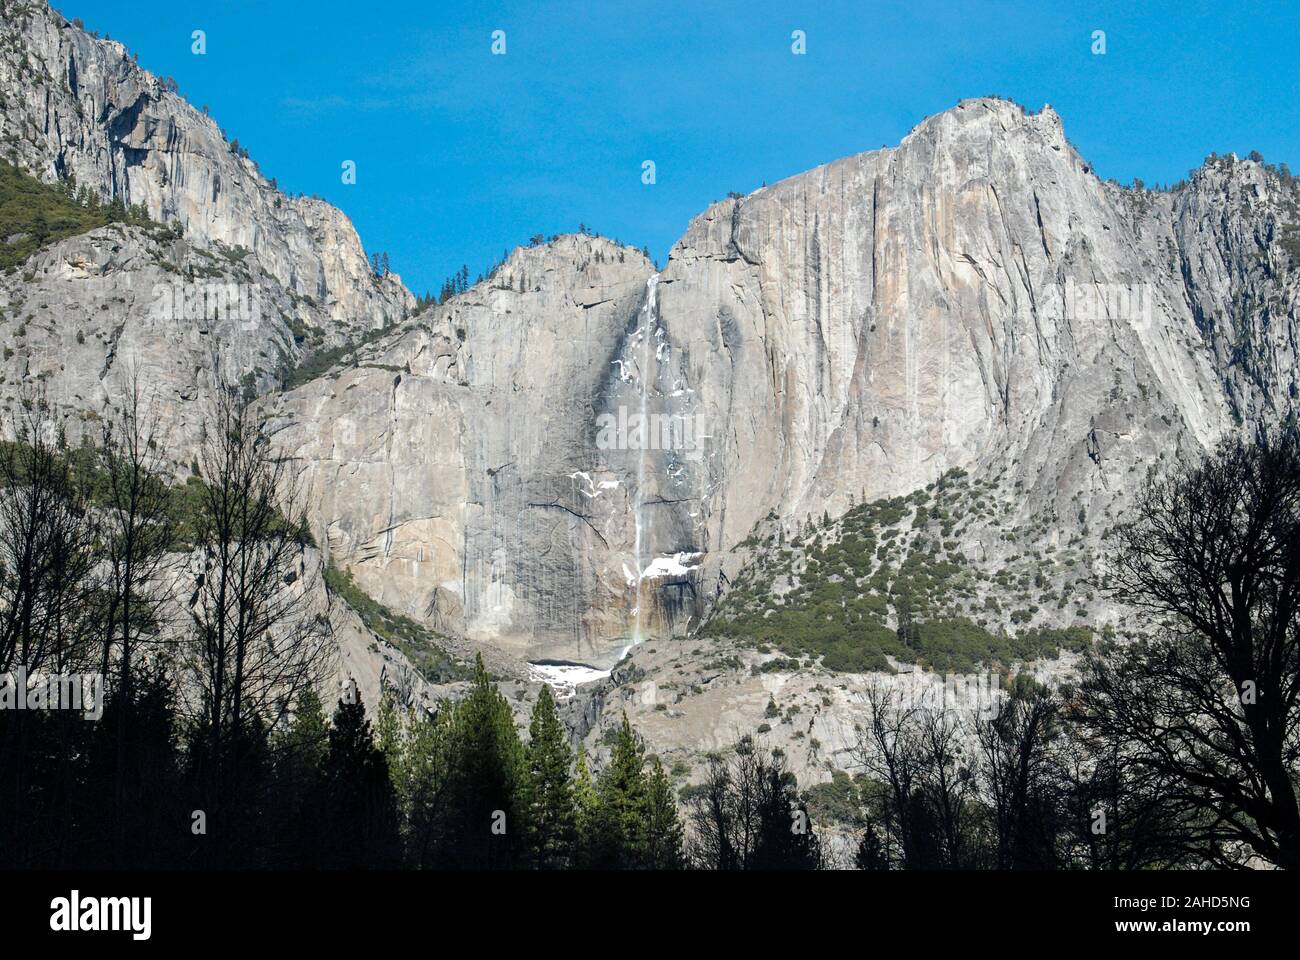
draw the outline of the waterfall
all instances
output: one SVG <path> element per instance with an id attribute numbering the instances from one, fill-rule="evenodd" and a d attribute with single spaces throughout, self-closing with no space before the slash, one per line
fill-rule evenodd
<path id="1" fill-rule="evenodd" d="M 649 395 L 656 376 L 650 372 L 651 361 L 656 357 L 656 349 L 653 342 L 656 329 L 656 288 L 659 274 L 655 273 L 648 277 L 646 299 L 642 311 L 644 321 L 641 331 L 641 354 L 637 371 L 640 384 L 640 399 L 638 441 L 637 481 L 633 505 L 634 536 L 635 592 L 634 620 L 631 642 L 620 652 L 620 660 L 635 645 L 643 642 L 642 627 L 642 583 L 647 564 L 643 556 L 644 534 L 644 520 L 643 516 L 646 462 L 650 445 L 648 407 Z"/>

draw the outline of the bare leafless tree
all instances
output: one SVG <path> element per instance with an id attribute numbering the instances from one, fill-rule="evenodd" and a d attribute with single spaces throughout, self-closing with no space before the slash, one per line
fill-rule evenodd
<path id="1" fill-rule="evenodd" d="M 898 694 L 882 685 L 874 684 L 867 690 L 868 714 L 866 727 L 862 731 L 853 755 L 862 772 L 883 786 L 877 807 L 869 817 L 876 822 L 888 865 L 919 865 L 921 852 L 918 839 L 917 809 L 914 799 L 921 781 L 921 757 L 916 735 L 918 711 L 913 707 L 903 705 Z"/>
<path id="2" fill-rule="evenodd" d="M 1124 746 L 1124 764 L 1157 785 L 1174 809 L 1183 847 L 1206 863 L 1229 868 L 1261 861 L 1289 868 L 1300 868 L 1300 815 L 1296 791 L 1300 745 L 1300 442 L 1292 426 L 1249 440 L 1231 437 L 1201 463 L 1181 466 L 1166 478 L 1152 481 L 1116 535 L 1116 595 L 1163 625 L 1156 635 L 1091 658 L 1080 696 L 1080 714 L 1094 739 Z"/>
<path id="3" fill-rule="evenodd" d="M 971 868 L 984 865 L 983 812 L 973 756 L 968 756 L 971 732 L 956 711 L 903 704 L 900 694 L 877 683 L 868 690 L 868 719 L 853 755 L 862 771 L 876 784 L 866 815 L 872 853 L 866 857 L 882 866 L 912 869 Z"/>
<path id="4" fill-rule="evenodd" d="M 90 507 L 88 486 L 73 465 L 72 453 L 42 393 L 28 390 L 21 397 L 21 410 L 12 421 L 13 440 L 0 446 L 0 673 L 20 668 L 30 673 L 45 669 L 60 673 L 78 667 L 86 653 L 98 595 L 94 573 L 95 519 Z"/>
<path id="5" fill-rule="evenodd" d="M 982 794 L 991 807 L 995 830 L 996 869 L 1046 869 L 1062 866 L 1055 852 L 1064 795 L 1062 772 L 1053 749 L 1061 731 L 1059 697 L 1031 681 L 1007 700 L 995 716 L 975 719 L 974 730 L 982 761 L 979 766 Z"/>
<path id="6" fill-rule="evenodd" d="M 185 657 L 189 678 L 198 694 L 195 720 L 202 729 L 214 759 L 219 758 L 227 741 L 238 742 L 257 724 L 274 725 L 302 688 L 319 683 L 331 635 L 325 615 L 310 615 L 311 588 L 319 575 L 319 563 L 309 559 L 310 536 L 297 474 L 291 462 L 274 450 L 252 403 L 233 387 L 219 391 L 207 423 L 199 460 L 203 486 L 195 522 L 201 571 L 191 606 L 195 632 Z"/>
<path id="7" fill-rule="evenodd" d="M 728 751 L 711 755 L 705 780 L 688 801 L 687 817 L 690 828 L 687 857 L 699 868 L 718 870 L 818 869 L 822 864 L 821 849 L 805 807 L 797 796 L 793 777 L 788 771 L 782 753 L 765 749 L 750 736 L 740 736 Z"/>
<path id="8" fill-rule="evenodd" d="M 100 516 L 104 614 L 99 669 L 105 680 L 117 672 L 112 688 L 111 717 L 116 761 L 112 768 L 113 840 L 115 856 L 124 861 L 130 857 L 126 826 L 132 822 L 131 807 L 139 802 L 138 789 L 133 789 L 130 753 L 136 717 L 136 674 L 141 668 L 137 654 L 148 645 L 158 645 L 167 634 L 167 624 L 175 607 L 166 566 L 175 531 L 174 504 L 163 455 L 166 444 L 137 368 L 129 368 L 125 376 L 122 406 L 103 421 L 98 461 L 102 477 L 98 508 Z"/>
<path id="9" fill-rule="evenodd" d="M 970 869 L 981 865 L 981 813 L 973 758 L 967 755 L 969 727 L 955 710 L 931 709 L 919 713 L 915 739 L 920 755 L 919 776 L 920 798 L 929 808 L 936 835 L 935 842 L 945 866 L 957 869 Z"/>
<path id="10" fill-rule="evenodd" d="M 19 685 L 24 675 L 78 673 L 93 661 L 99 594 L 95 568 L 96 521 L 90 506 L 89 479 L 74 458 L 43 394 L 38 388 L 20 392 L 21 410 L 11 423 L 13 440 L 0 445 L 0 674 L 16 673 L 4 680 Z M 0 726 L 0 781 L 5 787 L 5 802 L 0 804 L 0 818 L 10 836 L 0 835 L 0 845 L 9 845 L 13 863 L 33 856 L 41 841 L 24 831 L 37 799 L 32 784 L 39 775 L 61 786 L 52 802 L 66 819 L 72 807 L 74 768 L 70 724 L 57 724 L 53 733 L 63 744 L 53 769 L 39 770 L 32 753 L 39 723 L 26 711 L 5 711 Z M 66 838 L 58 837 L 53 845 L 63 847 Z"/>
<path id="11" fill-rule="evenodd" d="M 161 637 L 172 599 L 165 587 L 164 567 L 176 528 L 163 453 L 166 445 L 156 414 L 150 409 L 138 371 L 133 369 L 126 377 L 123 403 L 119 411 L 103 423 L 100 459 L 105 480 L 102 496 L 102 537 L 105 572 L 105 629 L 101 652 L 101 671 L 106 678 L 114 665 L 119 673 L 115 691 L 122 702 L 131 703 L 135 652 L 146 639 Z"/>
<path id="12" fill-rule="evenodd" d="M 715 870 L 737 870 L 741 859 L 733 845 L 733 819 L 731 774 L 727 763 L 719 754 L 709 756 L 705 778 L 688 803 L 687 819 L 690 830 L 687 853 L 690 859 L 697 867 Z"/>

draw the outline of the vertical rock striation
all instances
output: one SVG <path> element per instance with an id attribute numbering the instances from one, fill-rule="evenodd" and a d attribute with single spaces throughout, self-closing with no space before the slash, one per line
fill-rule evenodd
<path id="1" fill-rule="evenodd" d="M 283 196 L 209 118 L 136 64 L 121 44 L 90 37 L 43 4 L 5 1 L 0 31 L 0 150 L 47 184 L 67 176 L 181 231 L 116 224 L 50 245 L 0 281 L 1 401 L 38 379 L 70 418 L 92 418 L 113 402 L 124 370 L 144 368 L 185 464 L 196 441 L 200 404 L 221 378 L 268 396 L 278 442 L 307 469 L 319 544 L 372 595 L 401 611 L 515 657 L 611 664 L 636 640 L 689 631 L 701 622 L 749 554 L 748 539 L 762 521 L 794 531 L 807 519 L 843 514 L 853 503 L 910 492 L 957 466 L 996 485 L 996 495 L 1049 543 L 1075 537 L 1092 549 L 1152 465 L 1197 454 L 1228 430 L 1253 430 L 1289 415 L 1295 401 L 1300 199 L 1295 180 L 1254 160 L 1211 158 L 1185 185 L 1161 193 L 1102 182 L 1066 139 L 1059 116 L 994 99 L 968 100 L 919 124 L 898 146 L 843 159 L 709 208 L 691 222 L 660 273 L 638 252 L 595 236 L 571 235 L 515 251 L 487 281 L 420 315 L 398 277 L 376 277 L 346 216 L 321 201 Z M 255 290 L 262 309 L 254 319 L 151 310 L 159 286 L 207 279 Z M 366 344 L 315 380 L 288 375 L 306 356 L 365 336 Z M 995 563 L 1004 547 L 974 537 L 968 552 Z"/>

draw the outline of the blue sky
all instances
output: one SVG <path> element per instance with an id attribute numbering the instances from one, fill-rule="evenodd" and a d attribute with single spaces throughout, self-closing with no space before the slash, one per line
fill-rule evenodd
<path id="1" fill-rule="evenodd" d="M 288 192 L 319 193 L 352 216 L 368 251 L 384 250 L 413 291 L 434 290 L 465 262 L 473 275 L 533 234 L 573 231 L 580 223 L 650 251 L 661 262 L 692 216 L 730 191 L 744 192 L 845 155 L 894 144 L 918 121 L 967 97 L 999 93 L 1036 110 L 1047 101 L 1062 115 L 1067 134 L 1102 177 L 1165 183 L 1179 179 L 1211 152 L 1259 152 L 1300 171 L 1300 2 L 940 2 L 859 3 L 681 2 L 478 2 L 314 0 L 310 3 L 247 0 L 62 0 L 57 9 L 127 44 L 154 73 L 175 76 L 185 97 L 210 112 Z M 492 31 L 506 31 L 506 55 L 491 55 Z M 194 29 L 206 31 L 207 54 L 190 53 Z M 806 55 L 791 54 L 791 32 L 806 32 Z M 342 161 L 356 161 L 357 184 L 341 183 Z M 1090 52 L 1094 30 L 1106 31 L 1106 55 Z M 657 183 L 641 183 L 644 160 L 656 162 Z"/>

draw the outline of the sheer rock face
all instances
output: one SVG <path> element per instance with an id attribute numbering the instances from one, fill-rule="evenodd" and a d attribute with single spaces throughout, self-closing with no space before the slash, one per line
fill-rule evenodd
<path id="1" fill-rule="evenodd" d="M 333 321 L 348 328 L 371 329 L 401 319 L 412 298 L 399 282 L 375 284 L 357 233 L 343 212 L 317 199 L 286 197 L 258 172 L 255 162 L 235 151 L 215 122 L 168 88 L 165 81 L 138 67 L 124 45 L 91 37 L 42 3 L 8 14 L 0 25 L 0 140 L 19 166 L 47 182 L 73 175 L 78 183 L 129 206 L 142 204 L 156 221 L 180 222 L 191 241 L 246 248 L 255 254 L 263 270 L 288 292 L 317 301 Z"/>
<path id="2" fill-rule="evenodd" d="M 92 418 L 112 403 L 126 369 L 143 371 L 174 434 L 176 462 L 190 461 L 202 404 L 220 375 L 268 394 L 279 442 L 309 471 L 318 541 L 373 595 L 402 611 L 515 656 L 611 664 L 634 640 L 691 630 L 749 554 L 745 541 L 765 517 L 792 529 L 858 501 L 914 491 L 955 466 L 998 482 L 998 494 L 1053 543 L 1076 536 L 1093 546 L 1153 464 L 1198 453 L 1229 429 L 1251 430 L 1287 414 L 1295 397 L 1300 202 L 1295 182 L 1250 160 L 1212 159 L 1180 190 L 1157 193 L 1100 182 L 1068 142 L 1050 106 L 1033 115 L 1003 100 L 970 100 L 923 122 L 896 147 L 850 157 L 711 207 L 691 223 L 660 274 L 640 253 L 599 238 L 575 235 L 516 251 L 488 281 L 405 323 L 413 300 L 396 277 L 374 278 L 351 223 L 326 203 L 280 195 L 209 119 L 134 64 L 121 44 L 93 39 L 38 3 L 0 23 L 0 140 L 20 166 L 48 182 L 64 176 L 184 227 L 183 241 L 136 227 L 110 227 L 52 245 L 0 281 L 3 397 L 39 378 L 64 410 Z M 253 323 L 151 312 L 157 286 L 178 279 L 228 281 L 255 289 L 263 309 Z M 308 352 L 396 323 L 344 366 L 286 394 L 274 393 L 278 373 Z M 975 536 L 962 549 L 991 564 L 1010 548 Z"/>
<path id="3" fill-rule="evenodd" d="M 923 122 L 898 147 L 852 157 L 714 206 L 693 221 L 656 281 L 654 318 L 646 320 L 648 264 L 592 265 L 602 242 L 579 237 L 516 253 L 502 273 L 375 353 L 398 371 L 354 370 L 288 395 L 284 409 L 293 448 L 317 466 L 330 542 L 392 604 L 527 656 L 610 662 L 632 637 L 681 632 L 696 624 L 746 553 L 737 547 L 769 513 L 796 527 L 804 518 L 840 513 L 856 500 L 907 493 L 956 466 L 994 478 L 1022 515 L 1053 517 L 1052 542 L 1080 533 L 1093 544 L 1106 528 L 1089 517 L 1121 518 L 1127 496 L 1154 463 L 1199 452 L 1238 421 L 1247 427 L 1277 417 L 1294 389 L 1296 271 L 1278 241 L 1295 217 L 1295 189 L 1249 161 L 1213 161 L 1175 194 L 1128 190 L 1100 182 L 1069 144 L 1052 109 L 1032 115 L 1007 102 L 976 99 Z M 599 442 L 599 416 L 624 409 L 698 423 L 690 444 L 667 450 L 608 449 Z M 997 545 L 971 543 L 986 560 L 997 561 Z"/>
<path id="4" fill-rule="evenodd" d="M 415 302 L 396 275 L 375 278 L 350 220 L 321 200 L 285 197 L 233 148 L 214 123 L 133 62 L 121 44 L 88 36 L 42 3 L 0 2 L 0 155 L 47 184 L 70 177 L 105 200 L 145 208 L 155 225 L 114 224 L 50 244 L 0 280 L 0 436 L 7 436 L 16 404 L 39 393 L 51 402 L 72 442 L 100 439 L 101 422 L 138 381 L 174 472 L 184 477 L 196 453 L 209 397 L 220 382 L 263 394 L 277 387 L 283 374 L 314 350 L 326 349 L 406 317 Z M 335 666 L 372 696 L 380 682 L 418 687 L 407 659 L 374 636 L 338 599 L 329 596 L 317 578 L 312 613 L 327 609 L 338 640 Z"/>
<path id="5" fill-rule="evenodd" d="M 241 262 L 210 254 L 184 241 L 153 235 L 145 228 L 115 224 L 58 242 L 37 252 L 13 274 L 0 274 L 0 337 L 5 345 L 0 365 L 0 434 L 5 436 L 20 390 L 41 391 L 59 413 L 71 440 L 100 440 L 100 421 L 138 381 L 150 417 L 155 419 L 173 467 L 185 473 L 196 455 L 208 399 L 219 382 L 247 385 L 249 389 L 271 389 L 282 364 L 294 362 L 302 353 L 290 326 L 319 328 L 328 319 L 306 302 L 295 301 L 251 259 Z M 202 295 L 230 289 L 234 295 L 207 314 L 202 308 Z"/>
<path id="6" fill-rule="evenodd" d="M 920 125 L 899 147 L 849 158 L 711 209 L 691 225 L 663 275 L 663 313 L 707 404 L 726 428 L 716 454 L 721 481 L 711 521 L 723 548 L 741 539 L 768 508 L 790 519 L 843 511 L 853 498 L 889 496 L 921 487 L 952 466 L 1008 470 L 1034 495 L 1050 498 L 1103 486 L 1106 475 L 1085 454 L 1094 430 L 1124 439 L 1112 471 L 1165 448 L 1163 413 L 1203 444 L 1223 427 L 1223 401 L 1209 357 L 1183 346 L 1198 335 L 1177 276 L 1153 264 L 1124 217 L 1118 193 L 1095 179 L 1067 142 L 1051 108 L 1030 117 L 1008 102 L 969 101 Z M 1127 316 L 1127 303 L 1089 311 L 1092 289 L 1151 293 L 1151 317 Z M 1132 411 L 1122 400 L 1141 382 L 1161 393 Z"/>
<path id="7" fill-rule="evenodd" d="M 436 628 L 497 644 L 518 655 L 596 659 L 616 654 L 630 605 L 624 564 L 632 541 L 628 456 L 620 450 L 608 459 L 595 443 L 595 420 L 618 378 L 620 353 L 641 312 L 652 267 L 641 254 L 603 239 L 569 235 L 544 247 L 518 249 L 489 281 L 421 316 L 418 325 L 374 345 L 354 367 L 290 392 L 277 406 L 278 441 L 307 465 L 318 508 L 318 539 L 349 564 L 365 589 L 386 604 L 429 619 Z"/>
<path id="8" fill-rule="evenodd" d="M 1186 299 L 1236 420 L 1248 426 L 1275 421 L 1292 409 L 1297 396 L 1297 306 L 1300 302 L 1300 202 L 1295 181 L 1287 183 L 1257 163 L 1228 157 L 1209 161 L 1194 174 L 1189 188 L 1175 202 L 1162 205 L 1169 227 L 1161 223 L 1164 250 L 1177 252 L 1179 268 L 1186 278 Z"/>
<path id="9" fill-rule="evenodd" d="M 95 39 L 42 4 L 10 5 L 0 23 L 0 137 L 6 158 L 45 183 L 73 177 L 78 185 L 130 207 L 143 206 L 154 221 L 180 227 L 182 238 L 160 229 L 117 224 L 53 244 L 0 280 L 0 330 L 6 343 L 0 374 L 8 385 L 41 383 L 77 433 L 119 399 L 126 380 L 140 378 L 181 465 L 191 461 L 205 402 L 219 379 L 265 393 L 312 349 L 324 349 L 404 318 L 415 302 L 396 275 L 376 278 L 349 219 L 323 201 L 285 196 L 259 174 L 253 162 L 233 149 L 215 123 L 134 63 L 121 43 Z"/>

